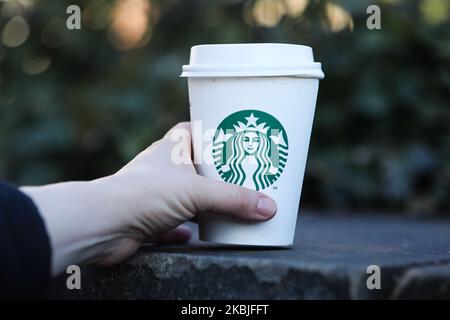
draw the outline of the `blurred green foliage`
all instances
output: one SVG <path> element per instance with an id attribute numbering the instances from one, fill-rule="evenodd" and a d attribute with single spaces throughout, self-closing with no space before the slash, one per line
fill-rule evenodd
<path id="1" fill-rule="evenodd" d="M 178 78 L 182 65 L 188 63 L 190 46 L 205 43 L 259 42 L 280 42 L 306 44 L 313 47 L 316 60 L 322 62 L 326 77 L 320 84 L 316 115 L 302 197 L 304 207 L 363 210 L 378 209 L 430 214 L 450 213 L 450 6 L 447 0 L 332 1 L 270 0 L 230 0 L 226 1 L 180 0 L 152 1 L 144 5 L 141 0 L 128 0 L 128 8 L 120 1 L 77 1 L 83 11 L 82 30 L 69 30 L 65 27 L 66 9 L 74 1 L 50 0 L 12 0 L 0 3 L 2 42 L 0 49 L 0 176 L 20 184 L 39 184 L 72 179 L 90 179 L 112 173 L 177 122 L 189 119 L 186 80 Z M 381 7 L 381 30 L 368 30 L 366 8 L 371 3 Z M 136 8 L 145 11 L 145 31 L 138 22 L 142 18 Z"/>

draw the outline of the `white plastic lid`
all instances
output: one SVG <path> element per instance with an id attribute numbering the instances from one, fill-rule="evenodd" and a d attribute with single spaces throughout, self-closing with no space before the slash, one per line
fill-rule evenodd
<path id="1" fill-rule="evenodd" d="M 269 43 L 256 43 L 252 44 L 234 44 L 200 45 L 191 48 L 190 61 L 189 65 L 183 66 L 183 71 L 180 77 L 254 77 L 285 76 L 320 79 L 324 78 L 324 74 L 321 68 L 321 63 L 314 62 L 312 48 L 307 46 L 300 45 Z"/>

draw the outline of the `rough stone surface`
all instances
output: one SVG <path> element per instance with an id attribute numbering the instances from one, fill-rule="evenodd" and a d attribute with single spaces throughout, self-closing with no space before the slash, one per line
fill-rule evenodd
<path id="1" fill-rule="evenodd" d="M 429 266 L 413 268 L 407 271 L 400 280 L 392 295 L 392 298 L 397 299 L 412 299 L 422 297 L 426 297 L 432 299 L 450 299 L 450 264 L 443 264 L 445 265 Z"/>
<path id="2" fill-rule="evenodd" d="M 371 215 L 305 215 L 300 216 L 296 234 L 296 240 L 292 249 L 239 248 L 201 243 L 197 239 L 184 246 L 156 246 L 143 248 L 132 258 L 117 267 L 106 269 L 91 267 L 82 267 L 82 289 L 69 291 L 65 287 L 66 274 L 55 281 L 50 294 L 50 298 L 84 299 L 304 299 L 369 299 L 450 297 L 450 221 L 421 221 L 398 217 Z M 366 270 L 369 265 L 378 265 L 381 269 L 381 290 L 368 290 L 366 284 L 368 276 Z"/>

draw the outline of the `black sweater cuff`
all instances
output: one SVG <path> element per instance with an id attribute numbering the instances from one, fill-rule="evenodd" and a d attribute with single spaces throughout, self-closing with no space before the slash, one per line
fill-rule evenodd
<path id="1" fill-rule="evenodd" d="M 44 222 L 32 200 L 26 195 L 10 184 L 0 181 L 0 298 L 41 298 L 45 296 L 45 292 L 51 280 L 51 250 L 50 241 L 45 226 Z"/>

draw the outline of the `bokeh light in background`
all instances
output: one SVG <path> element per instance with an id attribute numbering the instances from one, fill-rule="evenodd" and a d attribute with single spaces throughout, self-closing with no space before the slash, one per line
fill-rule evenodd
<path id="1" fill-rule="evenodd" d="M 44 25 L 41 32 L 41 40 L 43 45 L 53 48 L 56 48 L 64 45 L 68 37 L 68 33 L 64 31 L 66 31 L 66 25 L 65 20 L 61 17 L 55 17 L 47 21 Z"/>
<path id="2" fill-rule="evenodd" d="M 426 22 L 430 24 L 435 25 L 446 22 L 448 19 L 450 11 L 450 1 L 442 0 L 429 0 L 425 1 L 421 1 L 420 6 L 421 12 Z"/>
<path id="3" fill-rule="evenodd" d="M 350 14 L 342 7 L 332 3 L 326 3 L 325 10 L 327 21 L 332 32 L 338 32 L 348 27 L 352 31 L 354 27 L 352 18 Z"/>
<path id="4" fill-rule="evenodd" d="M 23 60 L 22 67 L 25 72 L 30 75 L 36 75 L 46 71 L 48 67 L 49 67 L 51 62 L 51 58 L 47 56 L 42 56 L 28 55 L 23 58 Z"/>
<path id="5" fill-rule="evenodd" d="M 21 184 L 38 184 L 71 179 L 90 179 L 112 173 L 177 122 L 188 119 L 186 80 L 178 78 L 182 64 L 188 63 L 190 46 L 202 43 L 260 42 L 281 42 L 307 44 L 314 48 L 316 60 L 323 63 L 326 78 L 320 85 L 316 116 L 302 198 L 304 207 L 362 210 L 389 210 L 420 214 L 448 214 L 450 210 L 450 18 L 450 0 L 348 0 L 344 1 L 318 0 L 107 0 L 77 1 L 82 10 L 82 29 L 71 31 L 65 27 L 66 9 L 73 1 L 59 0 L 10 0 L 0 2 L 0 176 Z M 369 31 L 366 27 L 366 7 L 371 4 L 380 5 L 382 14 L 382 30 Z"/>
<path id="6" fill-rule="evenodd" d="M 19 16 L 15 16 L 10 20 L 8 22 L 5 26 L 2 33 L 2 44 L 7 47 L 13 48 L 19 46 L 24 43 L 27 39 L 29 35 L 29 27 L 27 21 L 23 18 Z"/>
<path id="7" fill-rule="evenodd" d="M 150 22 L 151 5 L 149 1 L 145 0 L 120 0 L 115 3 L 111 13 L 110 33 L 113 44 L 116 48 L 126 50 L 142 46 L 148 42 L 151 33 Z"/>

